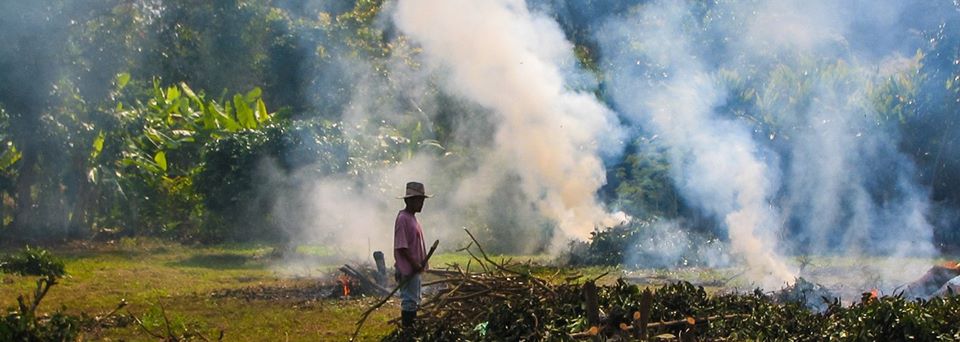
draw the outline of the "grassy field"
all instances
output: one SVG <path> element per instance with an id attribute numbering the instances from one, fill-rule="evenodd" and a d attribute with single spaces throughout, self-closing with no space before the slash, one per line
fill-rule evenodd
<path id="1" fill-rule="evenodd" d="M 51 251 L 66 262 L 68 277 L 52 288 L 40 307 L 40 312 L 50 312 L 64 306 L 69 313 L 101 314 L 113 310 L 122 299 L 130 304 L 120 312 L 133 314 L 141 318 L 146 326 L 154 330 L 165 327 L 163 311 L 174 328 L 195 330 L 215 339 L 222 329 L 226 340 L 298 341 L 343 340 L 349 337 L 361 312 L 373 302 L 373 298 L 344 300 L 330 299 L 307 302 L 300 300 L 250 300 L 227 297 L 218 298 L 210 294 L 219 290 L 261 286 L 274 287 L 292 287 L 329 279 L 292 277 L 277 268 L 268 246 L 187 247 L 147 240 L 126 240 L 112 245 L 55 247 Z M 18 294 L 32 293 L 36 278 L 0 274 L 0 308 L 15 307 Z M 364 340 L 375 340 L 393 330 L 387 322 L 397 314 L 399 304 L 391 302 L 370 317 L 360 337 Z M 88 333 L 85 338 L 108 341 L 149 339 L 136 323 L 126 327 L 106 329 L 98 333 Z M 317 275 L 323 271 L 318 268 L 330 268 L 334 265 L 318 265 Z"/>
<path id="2" fill-rule="evenodd" d="M 49 248 L 52 253 L 65 261 L 68 276 L 50 290 L 40 307 L 41 313 L 49 313 L 62 307 L 69 313 L 99 315 L 111 311 L 122 301 L 129 303 L 120 313 L 137 315 L 151 331 L 161 331 L 166 326 L 164 315 L 178 331 L 196 331 L 214 339 L 222 329 L 226 340 L 295 341 L 345 340 L 350 336 L 361 313 L 375 302 L 378 298 L 328 299 L 308 301 L 293 299 L 250 300 L 229 296 L 215 296 L 214 293 L 232 289 L 285 288 L 305 287 L 320 282 L 330 283 L 335 269 L 343 263 L 334 250 L 318 246 L 301 246 L 293 252 L 300 261 L 291 263 L 276 255 L 272 246 L 260 245 L 188 246 L 148 239 L 124 239 L 114 243 L 74 244 Z M 596 267 L 564 271 L 543 265 L 551 260 L 543 256 L 492 256 L 496 261 L 509 260 L 527 263 L 529 271 L 559 281 L 579 275 L 585 280 L 610 272 L 620 274 L 617 269 Z M 393 299 L 369 318 L 360 335 L 360 340 L 378 340 L 394 329 L 388 321 L 399 316 L 399 301 Z M 0 308 L 13 308 L 18 295 L 32 293 L 37 277 L 21 276 L 0 273 Z M 110 341 L 150 339 L 137 323 L 85 334 L 86 339 Z M 438 253 L 431 262 L 434 268 L 442 268 L 450 264 L 469 265 L 471 257 L 465 253 Z M 1 255 L 15 250 L 0 250 Z"/>

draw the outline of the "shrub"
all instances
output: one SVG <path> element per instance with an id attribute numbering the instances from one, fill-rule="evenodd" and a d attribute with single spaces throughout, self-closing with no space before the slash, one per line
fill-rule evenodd
<path id="1" fill-rule="evenodd" d="M 0 271 L 8 273 L 23 275 L 31 275 L 58 278 L 63 277 L 66 273 L 64 263 L 46 250 L 27 246 L 25 249 L 15 254 L 0 258 Z"/>

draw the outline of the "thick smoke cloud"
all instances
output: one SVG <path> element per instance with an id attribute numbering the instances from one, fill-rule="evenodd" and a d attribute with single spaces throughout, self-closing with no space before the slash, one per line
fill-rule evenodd
<path id="1" fill-rule="evenodd" d="M 904 20 L 906 5 L 895 1 L 849 3 L 776 1 L 708 4 L 666 1 L 602 7 L 588 16 L 570 12 L 575 6 L 562 1 L 421 1 L 388 2 L 379 21 L 399 35 L 396 45 L 420 52 L 390 63 L 390 79 L 377 78 L 376 67 L 346 57 L 336 66 L 353 81 L 351 100 L 344 103 L 342 116 L 352 137 L 363 140 L 374 134 L 362 126 L 381 121 L 400 126 L 413 120 L 435 120 L 455 102 L 454 137 L 470 149 L 456 152 L 455 159 L 424 153 L 396 165 L 385 165 L 362 177 L 295 175 L 288 182 L 302 185 L 297 199 L 278 205 L 277 211 L 290 220 L 286 225 L 305 240 L 330 240 L 354 246 L 389 249 L 388 232 L 399 202 L 392 198 L 407 180 L 418 179 L 441 192 L 423 216 L 428 233 L 455 240 L 460 227 L 483 223 L 496 240 L 503 234 L 533 242 L 552 236 L 537 231 L 556 224 L 555 244 L 569 237 L 581 237 L 612 217 L 593 195 L 605 183 L 603 160 L 617 154 L 623 131 L 656 135 L 669 153 L 674 182 L 689 204 L 709 214 L 726 234 L 727 249 L 712 243 L 710 250 L 684 250 L 696 259 L 726 260 L 726 250 L 749 269 L 748 280 L 766 287 L 782 286 L 799 274 L 788 258 L 799 254 L 839 254 L 932 255 L 931 226 L 927 221 L 928 195 L 914 180 L 915 166 L 896 149 L 899 133 L 879 124 L 870 106 L 871 87 L 878 79 L 916 65 L 910 56 L 924 40 L 908 33 L 926 24 Z M 597 86 L 577 66 L 568 37 L 581 38 L 586 31 L 593 34 L 585 43 L 598 45 L 605 90 L 617 115 L 591 94 L 577 91 Z M 758 91 L 754 109 L 778 127 L 764 127 L 729 111 L 737 85 L 728 76 L 745 77 Z M 627 251 L 648 258 L 660 251 L 664 265 L 685 258 L 666 244 L 647 242 L 640 251 Z M 692 242 L 682 223 L 666 222 L 657 225 L 657 236 Z M 513 250 L 531 251 L 525 241 Z M 793 98 L 813 99 L 805 103 L 789 102 Z M 783 82 L 793 76 L 799 83 Z"/>
<path id="2" fill-rule="evenodd" d="M 632 40 L 641 46 L 638 50 L 608 55 L 612 63 L 622 68 L 644 63 L 632 73 L 612 73 L 611 94 L 633 121 L 662 136 L 670 151 L 674 178 L 681 191 L 724 223 L 734 252 L 746 262 L 750 270 L 750 277 L 768 288 L 792 281 L 795 274 L 777 250 L 777 230 L 780 220 L 770 201 L 776 189 L 779 174 L 761 159 L 762 150 L 753 140 L 747 128 L 737 122 L 719 117 L 714 111 L 724 100 L 724 91 L 701 61 L 697 47 L 684 27 L 694 19 L 686 6 L 677 2 L 665 2 L 645 8 L 639 16 L 609 23 L 610 27 L 601 44 L 611 50 L 624 40 Z"/>
<path id="3" fill-rule="evenodd" d="M 909 159 L 897 151 L 898 133 L 886 131 L 878 126 L 876 113 L 869 107 L 869 86 L 872 77 L 883 77 L 904 67 L 902 52 L 912 53 L 910 44 L 917 41 L 908 39 L 897 45 L 882 39 L 894 35 L 887 33 L 909 31 L 895 23 L 907 5 L 899 1 L 860 3 L 809 2 L 804 4 L 776 0 L 766 4 L 756 18 L 748 21 L 745 39 L 737 44 L 746 51 L 765 51 L 766 55 L 745 56 L 755 62 L 772 63 L 770 57 L 780 55 L 805 55 L 837 59 L 833 72 L 810 78 L 810 91 L 817 102 L 806 108 L 770 108 L 792 116 L 797 125 L 788 150 L 790 161 L 786 174 L 784 210 L 790 212 L 797 227 L 798 248 L 803 252 L 819 254 L 841 251 L 869 254 L 929 256 L 934 253 L 931 225 L 926 220 L 928 207 L 926 191 L 916 184 L 915 167 Z M 790 91 L 771 87 L 770 91 Z M 866 45 L 864 41 L 878 44 Z"/>
<path id="4" fill-rule="evenodd" d="M 400 30 L 422 45 L 430 62 L 436 63 L 449 73 L 449 78 L 444 80 L 456 93 L 493 111 L 498 121 L 492 158 L 498 163 L 483 163 L 478 175 L 514 171 L 519 177 L 519 186 L 532 201 L 536 209 L 556 222 L 566 236 L 586 237 L 596 224 L 613 218 L 596 202 L 594 193 L 605 182 L 599 149 L 616 141 L 617 133 L 613 113 L 595 99 L 592 94 L 572 91 L 564 88 L 563 66 L 573 64 L 572 46 L 564 37 L 558 25 L 550 18 L 530 12 L 523 1 L 402 1 L 397 4 L 396 21 Z M 485 182 L 472 182 L 484 186 Z"/>
<path id="5" fill-rule="evenodd" d="M 597 225 L 618 223 L 627 219 L 621 214 L 610 214 L 596 199 L 596 191 L 606 182 L 602 158 L 619 153 L 621 133 L 615 114 L 590 93 L 576 90 L 595 88 L 596 82 L 578 68 L 571 44 L 553 18 L 529 10 L 525 1 L 403 1 L 386 3 L 378 22 L 402 35 L 394 41 L 395 56 L 387 63 L 389 78 L 380 77 L 374 66 L 344 54 L 336 72 L 351 76 L 351 99 L 344 104 L 341 116 L 356 154 L 364 141 L 383 139 L 383 132 L 371 132 L 369 128 L 383 122 L 397 127 L 443 119 L 452 120 L 453 139 L 468 149 L 440 155 L 420 152 L 399 163 L 368 167 L 364 175 L 317 175 L 308 171 L 291 175 L 272 172 L 272 177 L 293 190 L 273 210 L 297 241 L 333 242 L 344 246 L 345 254 L 363 258 L 368 248 L 390 250 L 392 219 L 403 203 L 395 198 L 407 180 L 422 180 L 437 196 L 427 202 L 422 219 L 429 239 L 440 237 L 449 248 L 463 237 L 461 226 L 480 231 L 503 251 L 534 252 L 543 248 L 559 249 L 569 238 L 585 238 Z M 410 51 L 422 48 L 423 54 L 395 52 L 409 47 Z"/>
<path id="6" fill-rule="evenodd" d="M 800 252 L 819 254 L 836 252 L 869 254 L 929 256 L 935 252 L 931 241 L 933 228 L 927 221 L 928 193 L 917 184 L 916 169 L 912 162 L 897 150 L 898 133 L 889 131 L 878 125 L 878 117 L 869 104 L 869 86 L 873 80 L 910 66 L 903 61 L 916 50 L 919 37 L 904 39 L 898 44 L 884 38 L 911 31 L 900 21 L 908 5 L 901 1 L 857 2 L 808 2 L 772 1 L 764 4 L 756 16 L 748 20 L 742 40 L 733 44 L 742 51 L 762 51 L 744 55 L 744 62 L 771 64 L 774 56 L 807 56 L 835 60 L 832 69 L 807 77 L 810 95 L 816 102 L 804 108 L 787 106 L 768 108 L 793 120 L 792 138 L 785 152 L 789 161 L 785 174 L 783 211 L 790 213 Z M 787 92 L 791 90 L 770 87 L 769 92 Z M 926 23 L 910 22 L 916 27 Z M 746 9 L 732 8 L 741 13 Z"/>
<path id="7" fill-rule="evenodd" d="M 610 79 L 607 85 L 616 107 L 649 134 L 658 134 L 669 148 L 675 184 L 692 204 L 715 215 L 727 232 L 732 250 L 751 270 L 750 279 L 768 287 L 791 281 L 798 274 L 785 257 L 791 254 L 926 256 L 934 255 L 927 191 L 917 183 L 915 165 L 897 149 L 898 133 L 881 124 L 870 103 L 871 91 L 878 80 L 916 65 L 909 59 L 921 42 L 920 37 L 905 35 L 930 23 L 905 22 L 903 11 L 911 5 L 896 1 L 862 2 L 803 1 L 721 2 L 706 8 L 709 21 L 696 23 L 705 7 L 693 2 L 655 1 L 607 21 L 597 34 L 603 61 Z M 758 111 L 779 127 L 763 127 L 730 112 L 727 103 L 738 100 L 726 75 L 749 76 L 760 91 L 756 94 Z"/>

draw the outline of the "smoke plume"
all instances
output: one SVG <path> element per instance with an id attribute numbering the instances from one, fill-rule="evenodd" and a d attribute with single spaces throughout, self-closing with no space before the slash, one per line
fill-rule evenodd
<path id="1" fill-rule="evenodd" d="M 791 282 L 798 273 L 787 256 L 802 254 L 932 255 L 931 226 L 926 220 L 928 194 L 914 180 L 915 165 L 897 150 L 898 133 L 878 124 L 869 98 L 878 78 L 916 66 L 908 56 L 920 43 L 902 21 L 904 5 L 892 1 L 857 3 L 770 1 L 759 3 L 701 3 L 664 1 L 614 6 L 618 11 L 573 16 L 564 1 L 529 4 L 519 0 L 475 1 L 408 0 L 387 3 L 379 21 L 400 33 L 394 48 L 414 52 L 391 61 L 389 79 L 377 77 L 376 67 L 344 56 L 337 65 L 353 80 L 351 100 L 343 105 L 342 117 L 355 141 L 378 134 L 363 126 L 382 121 L 397 126 L 452 117 L 455 140 L 468 149 L 446 153 L 455 157 L 416 153 L 400 163 L 385 165 L 361 177 L 296 175 L 292 184 L 305 184 L 302 198 L 280 206 L 292 230 L 314 241 L 347 230 L 339 240 L 355 245 L 387 232 L 400 202 L 392 200 L 406 180 L 421 180 L 440 193 L 422 216 L 429 235 L 448 237 L 460 234 L 457 228 L 483 222 L 495 239 L 535 241 L 552 236 L 554 248 L 568 237 L 583 238 L 598 225 L 617 221 L 594 196 L 605 182 L 603 160 L 619 154 L 624 131 L 657 136 L 669 155 L 673 182 L 688 203 L 716 220 L 735 259 L 747 266 L 749 280 L 768 289 Z M 616 114 L 592 94 L 577 89 L 596 89 L 591 77 L 581 71 L 565 32 L 549 9 L 567 10 L 564 25 L 593 31 L 609 103 L 618 110 Z M 777 127 L 760 126 L 750 116 L 731 110 L 744 83 L 757 89 L 752 109 Z M 647 243 L 641 253 L 648 259 L 659 247 L 666 261 L 681 258 L 665 244 Z M 668 222 L 657 226 L 662 236 L 687 236 L 684 225 Z M 555 225 L 560 231 L 546 235 L 536 232 L 545 225 Z M 389 242 L 374 238 L 373 247 L 389 249 Z M 362 220 L 353 220 L 355 207 L 368 214 Z M 522 242 L 515 251 L 532 251 Z M 719 252 L 689 250 L 691 254 Z"/>
<path id="2" fill-rule="evenodd" d="M 929 193 L 917 183 L 915 164 L 897 149 L 899 133 L 882 124 L 870 101 L 878 80 L 917 66 L 908 56 L 920 47 L 921 39 L 908 33 L 930 28 L 931 22 L 906 20 L 908 4 L 894 1 L 866 2 L 795 1 L 735 2 L 704 5 L 693 2 L 654 1 L 607 20 L 596 35 L 607 74 L 611 76 L 607 87 L 617 108 L 645 132 L 661 136 L 670 153 L 674 182 L 690 203 L 714 215 L 726 230 L 732 250 L 750 269 L 752 280 L 769 287 L 791 281 L 798 272 L 787 263 L 786 255 L 848 255 L 933 256 L 932 227 L 928 221 Z M 754 107 L 773 127 L 759 125 L 750 113 L 736 112 L 744 83 L 757 88 Z"/>
<path id="3" fill-rule="evenodd" d="M 763 151 L 753 141 L 747 128 L 737 122 L 720 117 L 714 111 L 724 100 L 724 91 L 698 56 L 697 47 L 683 27 L 693 19 L 683 3 L 665 2 L 645 8 L 640 17 L 611 22 L 612 27 L 602 44 L 612 50 L 624 39 L 633 38 L 641 47 L 635 51 L 626 51 L 621 54 L 608 56 L 615 65 L 638 65 L 633 73 L 613 73 L 611 92 L 616 101 L 635 122 L 662 136 L 670 151 L 674 177 L 680 190 L 721 220 L 727 229 L 732 250 L 749 265 L 750 278 L 770 288 L 792 281 L 795 274 L 777 250 L 777 232 L 780 220 L 770 201 L 777 184 L 777 172 L 761 159 Z"/>
<path id="4" fill-rule="evenodd" d="M 461 189 L 472 195 L 495 196 L 478 188 L 490 186 L 482 179 L 491 174 L 515 173 L 518 177 L 517 185 L 538 211 L 556 222 L 565 236 L 584 238 L 599 223 L 613 218 L 595 201 L 596 190 L 606 182 L 599 149 L 615 144 L 618 134 L 614 114 L 589 93 L 567 89 L 563 71 L 573 67 L 572 45 L 565 38 L 558 25 L 550 18 L 530 12 L 523 1 L 513 0 L 481 1 L 437 1 L 413 0 L 399 2 L 394 16 L 399 29 L 422 46 L 429 62 L 434 63 L 448 75 L 442 80 L 454 93 L 493 111 L 498 124 L 489 161 L 482 163 L 476 173 L 465 178 L 466 187 Z"/>

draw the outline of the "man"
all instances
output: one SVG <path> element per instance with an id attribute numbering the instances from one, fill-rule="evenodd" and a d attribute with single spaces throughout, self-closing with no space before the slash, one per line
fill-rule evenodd
<path id="1" fill-rule="evenodd" d="M 421 274 L 428 266 L 426 260 L 426 253 L 422 229 L 414 214 L 422 210 L 424 199 L 431 196 L 426 195 L 424 185 L 418 182 L 407 182 L 404 198 L 406 207 L 397 214 L 395 226 L 394 246 L 395 266 L 398 276 L 398 283 L 409 278 L 408 282 L 400 289 L 401 301 L 401 316 L 403 328 L 408 329 L 412 326 L 416 316 L 416 312 L 421 302 Z"/>

